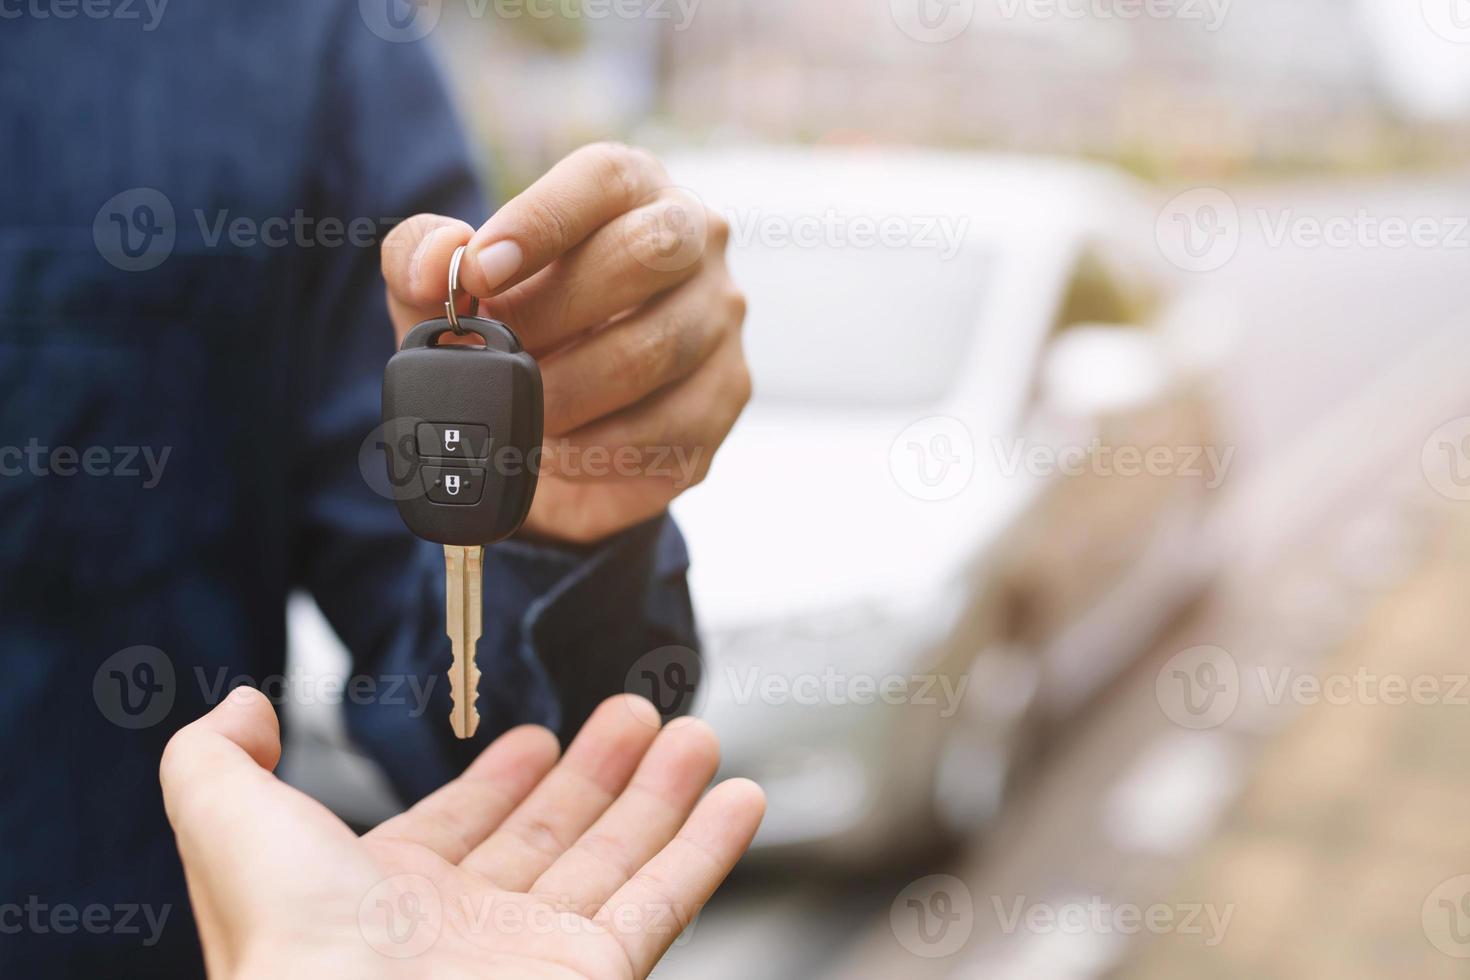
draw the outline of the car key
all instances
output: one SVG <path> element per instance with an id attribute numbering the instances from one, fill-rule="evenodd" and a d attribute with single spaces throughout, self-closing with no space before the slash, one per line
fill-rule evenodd
<path id="1" fill-rule="evenodd" d="M 465 250 L 462 246 L 452 258 L 445 316 L 416 325 L 385 369 L 382 399 L 385 439 L 390 475 L 409 473 L 394 480 L 399 514 L 414 535 L 444 545 L 446 577 L 446 614 L 453 659 L 450 672 L 453 730 L 461 740 L 472 737 L 480 722 L 476 705 L 480 675 L 474 653 L 482 631 L 482 581 L 484 546 L 506 539 L 521 527 L 530 509 L 536 486 L 543 436 L 543 395 L 539 367 L 508 325 L 478 316 L 478 299 L 472 299 L 470 317 L 457 314 L 458 268 Z M 460 336 L 478 335 L 481 345 L 439 344 L 445 333 Z"/>

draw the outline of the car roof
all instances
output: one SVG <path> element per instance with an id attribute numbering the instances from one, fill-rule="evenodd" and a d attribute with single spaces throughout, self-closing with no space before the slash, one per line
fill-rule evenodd
<path id="1" fill-rule="evenodd" d="M 1015 154 L 940 151 L 886 147 L 801 147 L 756 145 L 677 151 L 667 157 L 675 183 L 692 187 L 712 208 L 743 207 L 758 202 L 769 210 L 808 213 L 828 207 L 907 214 L 971 215 L 970 235 L 1016 243 L 1041 235 L 1066 238 L 1116 235 L 1118 224 L 1136 216 L 1143 195 L 1141 182 L 1107 165 L 1065 159 Z"/>

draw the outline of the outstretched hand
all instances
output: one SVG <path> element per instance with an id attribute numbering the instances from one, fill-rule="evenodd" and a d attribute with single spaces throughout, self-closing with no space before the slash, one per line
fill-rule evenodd
<path id="1" fill-rule="evenodd" d="M 486 749 L 463 775 L 407 811 L 360 837 L 321 805 L 272 775 L 281 751 L 275 710 L 261 693 L 242 687 L 207 715 L 175 734 L 163 757 L 161 775 L 167 812 L 175 830 L 211 977 L 281 976 L 645 977 L 746 851 L 765 810 L 761 790 L 746 780 L 726 781 L 700 799 L 718 764 L 718 742 L 707 724 L 686 718 L 663 727 L 652 705 L 631 696 L 612 698 L 597 710 L 559 761 L 557 739 L 540 727 L 515 728 Z"/>

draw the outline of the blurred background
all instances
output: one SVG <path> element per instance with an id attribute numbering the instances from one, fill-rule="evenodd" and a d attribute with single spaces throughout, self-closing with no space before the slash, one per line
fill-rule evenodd
<path id="1" fill-rule="evenodd" d="M 1470 2 L 1454 0 L 446 0 L 429 42 L 439 46 L 492 185 L 504 199 L 582 142 L 618 138 L 659 151 L 678 183 L 732 224 L 731 263 L 752 304 L 746 336 L 758 394 L 708 479 L 676 507 L 691 548 L 705 685 L 686 691 L 656 650 L 629 688 L 688 701 L 721 732 L 727 774 L 758 778 L 772 805 L 752 857 L 658 971 L 667 978 L 1454 976 L 1470 957 L 1470 669 L 1470 377 L 1470 183 Z M 326 710 L 297 707 L 290 771 L 343 813 L 368 823 L 393 804 Z M 292 606 L 293 658 L 320 666 L 341 655 L 305 599 Z"/>

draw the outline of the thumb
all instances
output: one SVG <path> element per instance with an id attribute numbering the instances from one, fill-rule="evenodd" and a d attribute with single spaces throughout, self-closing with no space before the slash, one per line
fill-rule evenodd
<path id="1" fill-rule="evenodd" d="M 199 808 L 222 812 L 208 816 L 226 816 L 228 803 L 242 803 L 238 796 L 262 778 L 275 782 L 271 774 L 279 760 L 281 751 L 279 725 L 274 708 L 262 692 L 243 686 L 237 688 L 208 714 L 175 733 L 166 747 L 160 765 L 160 778 L 168 817 L 179 832 Z M 245 815 L 236 809 L 237 818 Z"/>
<path id="2" fill-rule="evenodd" d="M 279 727 L 274 709 L 263 693 L 247 687 L 239 687 L 211 712 L 177 732 L 166 746 L 159 768 L 166 812 L 174 829 L 211 976 L 224 972 L 223 963 L 237 954 L 242 917 L 239 910 L 249 907 L 247 874 L 241 874 L 236 861 L 260 861 L 258 850 L 244 845 L 270 809 L 270 801 L 284 789 L 271 773 L 280 758 Z"/>

